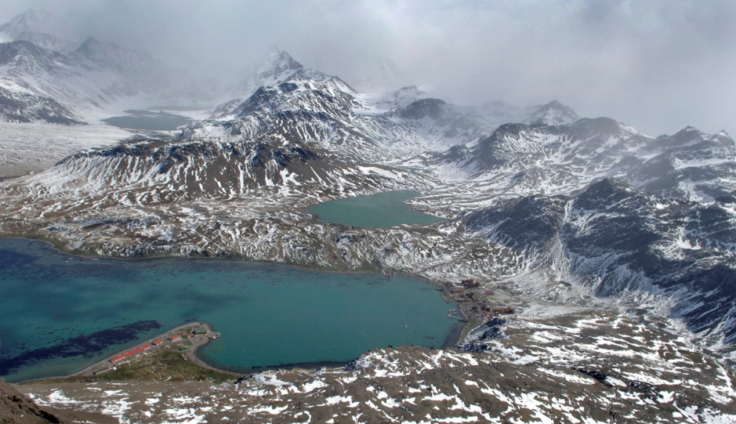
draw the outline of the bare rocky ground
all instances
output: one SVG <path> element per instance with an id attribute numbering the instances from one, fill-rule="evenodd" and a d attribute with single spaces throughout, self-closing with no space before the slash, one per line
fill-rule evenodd
<path id="1" fill-rule="evenodd" d="M 118 422 L 112 417 L 103 415 L 98 413 L 94 413 L 80 410 L 75 411 L 66 409 L 60 410 L 48 407 L 39 407 L 30 397 L 19 392 L 12 386 L 0 379 L 0 423 L 5 424 L 34 424 L 55 423 L 59 424 L 70 423 L 88 423 L 92 422 L 105 424 Z"/>
<path id="2" fill-rule="evenodd" d="M 17 387 L 43 406 L 105 414 L 122 422 L 149 423 L 172 422 L 316 423 L 449 422 L 496 422 L 591 423 L 662 422 L 723 423 L 736 422 L 736 390 L 732 365 L 718 360 L 683 339 L 665 320 L 651 320 L 635 313 L 519 301 L 515 306 L 518 314 L 498 316 L 469 334 L 464 347 L 435 350 L 419 347 L 391 347 L 370 351 L 346 366 L 312 370 L 298 369 L 269 371 L 222 383 L 155 377 L 133 381 L 74 381 L 26 384 Z"/>

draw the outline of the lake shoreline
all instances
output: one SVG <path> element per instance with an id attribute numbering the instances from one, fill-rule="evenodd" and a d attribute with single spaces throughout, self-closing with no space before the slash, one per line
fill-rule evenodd
<path id="1" fill-rule="evenodd" d="M 355 358 L 347 361 L 325 361 L 293 363 L 261 366 L 257 366 L 244 371 L 210 364 L 198 354 L 199 350 L 209 342 L 193 344 L 191 348 L 180 353 L 185 356 L 199 367 L 222 373 L 232 374 L 234 378 L 256 373 L 278 370 L 307 370 L 312 371 L 327 367 L 344 367 L 357 360 L 363 355 L 368 353 L 375 349 L 388 348 L 396 348 L 404 346 L 377 346 Z M 203 321 L 192 321 L 184 324 L 178 325 L 135 344 L 114 352 L 104 358 L 87 365 L 67 375 L 53 376 L 23 380 L 12 383 L 20 385 L 33 384 L 53 384 L 52 380 L 69 379 L 75 379 L 99 375 L 109 370 L 102 366 L 108 364 L 113 357 L 136 348 L 148 345 L 157 339 L 163 339 L 169 334 L 192 327 L 203 326 L 210 332 L 216 332 L 215 327 L 210 323 Z M 463 326 L 459 331 L 454 331 L 448 336 L 447 340 L 463 334 L 467 326 Z M 446 349 L 458 344 L 454 342 L 440 347 L 437 349 Z M 105 370 L 95 373 L 91 370 L 100 368 Z M 404 345 L 410 347 L 414 345 Z"/>
<path id="2" fill-rule="evenodd" d="M 373 272 L 365 270 L 346 270 L 326 269 L 285 262 L 265 261 L 255 261 L 227 258 L 209 258 L 178 256 L 148 256 L 133 258 L 123 258 L 91 254 L 80 254 L 76 252 L 70 252 L 59 248 L 60 242 L 50 239 L 1 234 L 0 239 L 12 239 L 20 241 L 42 242 L 50 246 L 56 254 L 85 259 L 101 259 L 128 262 L 139 260 L 164 259 L 184 259 L 202 261 L 210 261 L 219 260 L 225 262 L 246 262 L 258 265 L 273 265 L 288 266 L 321 272 L 326 272 L 336 274 L 348 274 L 383 275 L 387 280 L 394 276 L 403 276 L 412 278 L 431 285 L 438 291 L 443 291 L 442 298 L 448 306 L 459 306 L 446 296 L 442 284 L 424 277 L 405 273 L 395 273 Z M 227 367 L 211 365 L 197 353 L 207 343 L 195 346 L 186 353 L 197 366 L 215 371 L 240 375 L 245 372 L 261 372 L 270 370 L 289 369 L 314 369 L 326 366 L 344 366 L 356 359 L 341 361 L 325 361 L 288 363 L 253 367 L 246 371 L 233 369 Z M 97 364 L 104 363 L 111 357 L 141 344 L 139 343 L 96 361 L 66 375 L 52 376 L 19 381 L 14 384 L 21 384 L 63 378 L 74 378 L 80 375 Z M 461 326 L 456 326 L 438 348 L 445 348 L 456 345 L 468 331 L 470 323 L 466 323 Z M 160 333 L 159 337 L 181 328 L 192 326 L 191 321 L 181 325 L 175 326 L 164 332 Z M 375 348 L 383 348 L 387 346 L 375 346 L 360 355 L 364 354 Z M 208 328 L 213 329 L 212 324 L 207 323 Z"/>
<path id="3" fill-rule="evenodd" d="M 40 383 L 42 384 L 51 380 L 83 378 L 84 377 L 93 377 L 114 369 L 109 367 L 110 359 L 125 352 L 144 346 L 151 345 L 154 340 L 159 339 L 164 339 L 168 335 L 192 327 L 204 327 L 210 332 L 214 334 L 215 330 L 212 324 L 202 321 L 191 321 L 184 324 L 171 327 L 167 330 L 146 339 L 146 341 L 140 341 L 134 344 L 118 350 L 107 356 L 66 375 L 51 376 L 19 381 L 11 384 L 29 384 Z M 182 352 L 199 367 L 219 372 L 231 373 L 233 372 L 213 367 L 196 355 L 197 350 L 208 342 L 194 344 L 192 348 Z M 131 359 L 138 359 L 136 356 Z M 93 371 L 97 369 L 102 371 Z M 233 373 L 235 375 L 241 374 Z"/>

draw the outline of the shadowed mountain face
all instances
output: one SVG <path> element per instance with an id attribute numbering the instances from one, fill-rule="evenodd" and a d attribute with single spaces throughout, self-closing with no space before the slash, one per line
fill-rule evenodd
<path id="1" fill-rule="evenodd" d="M 600 297 L 624 296 L 637 292 L 645 292 L 668 297 L 674 301 L 669 316 L 682 319 L 692 331 L 704 337 L 722 335 L 726 344 L 736 342 L 736 328 L 732 326 L 723 327 L 723 323 L 733 321 L 736 298 L 736 271 L 732 261 L 736 238 L 736 228 L 730 205 L 703 205 L 698 203 L 663 198 L 641 192 L 621 182 L 606 179 L 591 185 L 577 196 L 527 197 L 501 202 L 497 206 L 472 213 L 463 221 L 470 231 L 521 252 L 536 266 L 543 266 L 558 270 L 560 279 L 588 286 Z"/>
<path id="2" fill-rule="evenodd" d="M 174 140 L 151 139 L 69 156 L 47 172 L 0 186 L 0 201 L 8 218 L 0 222 L 2 232 L 34 232 L 105 253 L 132 254 L 172 252 L 248 252 L 247 258 L 299 262 L 352 267 L 380 265 L 433 277 L 477 273 L 489 282 L 511 281 L 541 270 L 553 280 L 568 281 L 594 295 L 631 301 L 637 294 L 652 299 L 652 308 L 683 320 L 695 332 L 714 341 L 734 342 L 732 263 L 736 248 L 736 144 L 726 133 L 706 134 L 689 127 L 672 136 L 649 137 L 608 117 L 580 118 L 572 109 L 556 101 L 523 109 L 497 101 L 475 106 L 458 106 L 438 94 L 411 86 L 383 94 L 360 94 L 338 77 L 304 67 L 285 52 L 275 49 L 224 91 L 221 102 L 207 119 L 189 123 Z M 61 53 L 35 44 L 51 43 L 20 19 L 4 29 L 28 40 L 0 44 L 0 115 L 11 122 L 83 123 L 86 112 L 146 93 L 149 88 L 164 90 L 172 71 L 148 55 L 89 38 L 71 52 Z M 412 205 L 450 220 L 431 229 L 441 241 L 429 243 L 421 229 L 411 228 L 395 238 L 376 233 L 368 241 L 346 245 L 328 225 L 314 223 L 302 207 L 328 199 L 395 189 L 415 189 L 425 194 Z M 464 246 L 481 242 L 484 258 Z M 402 237 L 411 240 L 398 249 L 389 246 Z M 80 80 L 107 82 L 74 85 Z M 440 257 L 436 245 L 448 250 Z"/>
<path id="3" fill-rule="evenodd" d="M 139 241 L 148 250 L 201 251 L 201 244 L 227 256 L 232 234 L 251 234 L 250 247 L 272 242 L 271 235 L 245 229 L 258 227 L 247 219 L 259 220 L 325 198 L 395 189 L 416 189 L 428 195 L 415 201 L 425 210 L 452 219 L 446 232 L 459 238 L 446 246 L 461 257 L 447 266 L 459 275 L 477 266 L 458 240 L 468 236 L 516 258 L 512 263 L 499 257 L 489 257 L 478 272 L 485 276 L 522 276 L 545 268 L 559 280 L 572 282 L 598 296 L 631 299 L 634 292 L 658 298 L 651 303 L 671 317 L 682 318 L 692 331 L 713 341 L 736 342 L 736 331 L 729 302 L 733 302 L 732 259 L 736 248 L 734 198 L 736 145 L 725 133 L 707 135 L 689 127 L 675 135 L 651 138 L 608 118 L 579 118 L 571 109 L 554 101 L 528 113 L 499 103 L 474 108 L 455 106 L 441 99 L 423 98 L 419 90 L 407 88 L 378 100 L 368 100 L 338 78 L 304 67 L 277 49 L 250 82 L 269 81 L 244 99 L 236 99 L 221 107 L 216 118 L 190 123 L 176 140 L 144 140 L 104 150 L 82 152 L 68 157 L 47 172 L 3 189 L 8 210 L 23 215 L 30 210 L 14 199 L 33 199 L 36 221 L 5 225 L 30 225 L 56 234 L 66 216 L 57 212 L 61 205 L 76 205 L 78 222 L 106 222 L 105 226 L 64 228 L 64 234 L 82 245 L 110 230 Z M 311 234 L 299 242 L 317 247 L 275 251 L 260 247 L 256 259 L 285 260 L 296 250 L 301 261 L 342 261 L 351 264 L 398 262 L 405 269 L 421 268 L 427 252 L 412 254 L 410 261 L 386 258 L 399 253 L 366 242 L 331 257 L 323 252 L 345 247 L 331 240 L 316 240 Z M 194 223 L 216 222 L 183 234 L 197 234 L 197 242 L 177 241 L 178 227 L 189 220 Z M 307 216 L 298 213 L 277 223 L 286 241 Z M 250 218 L 223 223 L 225 211 L 247 202 Z M 132 225 L 126 207 L 143 208 L 151 215 Z M 52 57 L 49 69 L 67 59 L 39 50 L 43 57 Z M 496 126 L 494 120 L 515 115 L 521 119 Z M 131 55 L 111 55 L 125 65 Z M 402 102 L 381 109 L 389 97 Z M 88 40 L 85 50 L 100 47 Z M 114 251 L 127 251 L 127 246 L 114 246 Z"/>

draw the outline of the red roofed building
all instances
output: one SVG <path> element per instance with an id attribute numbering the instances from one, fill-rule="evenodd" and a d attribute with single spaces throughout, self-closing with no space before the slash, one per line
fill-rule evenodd
<path id="1" fill-rule="evenodd" d="M 150 348 L 152 346 L 148 345 L 145 345 L 125 352 L 115 356 L 109 359 L 109 361 L 114 363 L 115 362 L 123 359 Z"/>
<path id="2" fill-rule="evenodd" d="M 174 335 L 170 337 L 169 336 L 169 340 L 173 342 L 174 341 L 181 339 L 181 336 L 177 334 L 178 335 Z"/>
<path id="3" fill-rule="evenodd" d="M 152 344 L 155 345 L 159 345 L 163 342 L 162 341 L 161 339 L 158 339 L 154 340 Z"/>

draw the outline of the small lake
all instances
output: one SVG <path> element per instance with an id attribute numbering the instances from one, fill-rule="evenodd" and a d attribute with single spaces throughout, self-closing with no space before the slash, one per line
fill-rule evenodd
<path id="1" fill-rule="evenodd" d="M 406 201 L 420 195 L 417 191 L 406 190 L 404 191 L 395 191 L 335 200 L 314 205 L 307 208 L 309 212 L 320 215 L 320 221 L 360 227 L 367 227 L 388 228 L 404 224 L 431 224 L 443 220 L 438 217 L 413 210 L 409 206 Z"/>
<path id="2" fill-rule="evenodd" d="M 229 260 L 171 258 L 128 260 L 102 259 L 65 255 L 46 243 L 24 239 L 0 238 L 0 376 L 11 382 L 68 374 L 84 366 L 188 321 L 207 321 L 222 333 L 222 338 L 212 341 L 198 352 L 202 359 L 214 366 L 244 372 L 263 367 L 326 362 L 346 362 L 373 348 L 391 345 L 417 345 L 440 347 L 455 343 L 463 324 L 447 317 L 448 308 L 453 308 L 432 285 L 415 278 L 366 273 L 356 274 L 321 272 L 292 266 Z"/>
<path id="3" fill-rule="evenodd" d="M 162 131 L 171 131 L 175 130 L 180 126 L 189 124 L 192 120 L 190 117 L 162 112 L 155 112 L 147 110 L 126 110 L 127 115 L 111 117 L 103 120 L 105 123 L 122 128 L 143 130 Z"/>

